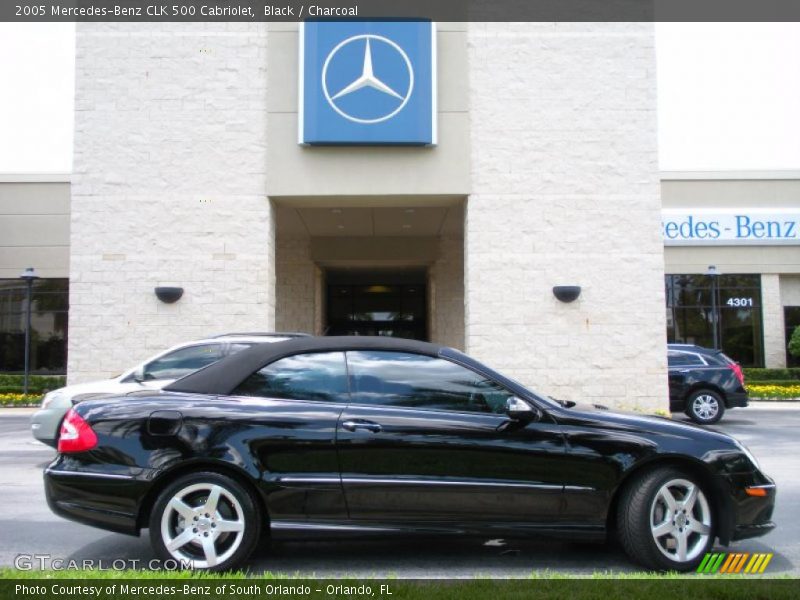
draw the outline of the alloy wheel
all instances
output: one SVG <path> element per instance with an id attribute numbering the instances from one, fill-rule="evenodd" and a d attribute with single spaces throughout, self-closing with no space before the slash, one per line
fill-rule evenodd
<path id="1" fill-rule="evenodd" d="M 661 486 L 655 495 L 650 509 L 650 523 L 651 533 L 659 551 L 670 560 L 680 563 L 690 562 L 699 556 L 707 546 L 711 534 L 712 524 L 710 506 L 704 494 L 697 484 L 685 479 L 672 479 Z"/>
<path id="2" fill-rule="evenodd" d="M 241 545 L 244 537 L 245 527 L 244 512 L 240 503 L 232 493 L 221 485 L 213 483 L 198 483 L 190 485 L 177 491 L 165 506 L 161 519 L 161 535 L 164 545 L 171 556 L 179 562 L 190 563 L 193 568 L 202 569 L 211 568 L 229 559 Z"/>
<path id="3" fill-rule="evenodd" d="M 717 398 L 709 394 L 700 394 L 693 399 L 692 404 L 692 410 L 698 418 L 704 421 L 709 421 L 715 418 L 719 411 L 719 402 Z"/>

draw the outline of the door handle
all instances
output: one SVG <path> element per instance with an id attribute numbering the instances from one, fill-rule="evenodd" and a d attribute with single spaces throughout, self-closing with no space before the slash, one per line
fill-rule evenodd
<path id="1" fill-rule="evenodd" d="M 348 431 L 354 432 L 355 431 L 361 429 L 369 431 L 376 434 L 382 430 L 382 426 L 379 424 L 371 421 L 363 420 L 348 420 L 343 422 L 342 423 L 342 427 Z"/>

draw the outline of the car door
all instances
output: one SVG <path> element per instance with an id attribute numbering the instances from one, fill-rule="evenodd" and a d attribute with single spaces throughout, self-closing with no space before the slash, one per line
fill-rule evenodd
<path id="1" fill-rule="evenodd" d="M 683 354 L 675 351 L 668 351 L 668 370 L 669 392 L 670 408 L 674 411 L 678 411 L 683 410 L 683 400 L 685 389 L 685 369 L 687 364 Z"/>
<path id="2" fill-rule="evenodd" d="M 514 396 L 500 385 L 467 368 L 444 359 L 403 352 L 371 351 L 348 351 L 347 356 L 351 401 L 342 413 L 337 429 L 337 446 L 346 501 L 351 519 L 369 521 L 407 521 L 516 522 L 550 524 L 559 514 L 562 489 L 559 465 L 566 451 L 558 426 L 543 413 L 538 421 L 526 423 L 512 421 L 505 412 L 506 400 Z"/>
<path id="3" fill-rule="evenodd" d="M 335 445 L 336 425 L 349 397 L 344 352 L 317 352 L 297 354 L 278 359 L 250 375 L 231 393 L 234 399 L 250 400 L 248 410 L 257 426 L 248 436 L 248 443 L 259 461 L 263 486 L 268 498 L 268 507 L 273 530 L 296 525 L 297 521 L 334 519 L 339 520 L 347 518 Z"/>
<path id="4" fill-rule="evenodd" d="M 702 373 L 708 371 L 706 362 L 696 353 L 676 351 L 668 351 L 670 407 L 673 411 L 684 411 L 687 390 L 692 383 L 696 381 L 698 371 Z"/>

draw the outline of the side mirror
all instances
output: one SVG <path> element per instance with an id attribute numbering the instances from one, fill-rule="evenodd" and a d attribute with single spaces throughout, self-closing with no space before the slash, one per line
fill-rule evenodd
<path id="1" fill-rule="evenodd" d="M 512 420 L 524 422 L 530 422 L 539 419 L 541 415 L 540 411 L 519 398 L 515 397 L 507 398 L 506 405 L 506 412 Z"/>
<path id="2" fill-rule="evenodd" d="M 145 380 L 144 367 L 140 366 L 133 372 L 132 376 L 133 380 L 140 384 Z"/>

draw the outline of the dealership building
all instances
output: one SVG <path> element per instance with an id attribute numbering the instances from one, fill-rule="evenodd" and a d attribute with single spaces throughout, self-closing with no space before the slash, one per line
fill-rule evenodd
<path id="1" fill-rule="evenodd" d="M 25 302 L 21 271 L 33 266 L 41 278 L 33 286 L 33 371 L 67 374 L 73 383 L 113 375 L 173 343 L 231 331 L 301 331 L 318 334 L 396 335 L 454 346 L 554 397 L 648 410 L 667 408 L 665 342 L 672 340 L 712 345 L 715 319 L 721 348 L 747 366 L 785 367 L 787 334 L 800 320 L 800 172 L 660 173 L 658 167 L 654 30 L 651 23 L 360 23 L 77 25 L 74 167 L 71 174 L 0 174 L 0 372 L 21 371 Z M 182 288 L 182 296 L 172 303 L 158 299 L 156 287 Z"/>

